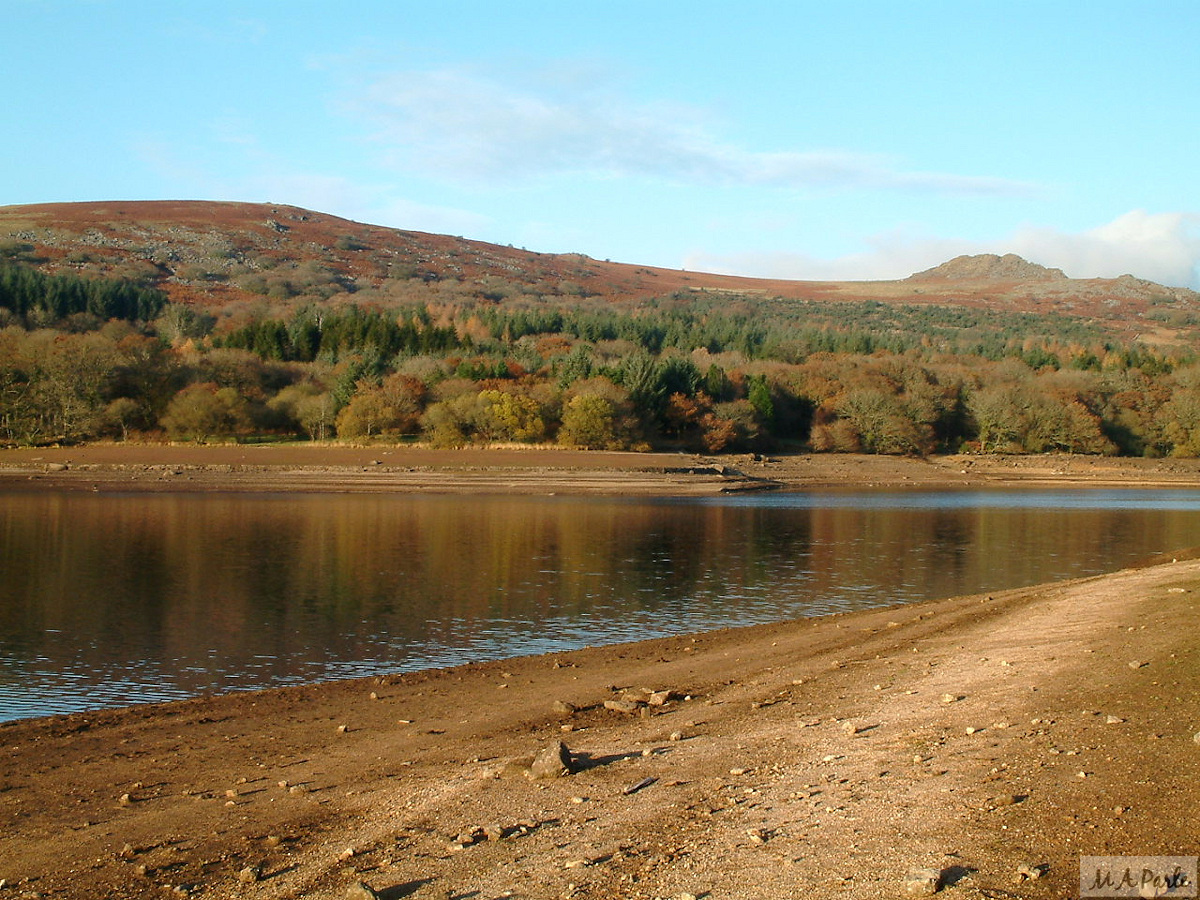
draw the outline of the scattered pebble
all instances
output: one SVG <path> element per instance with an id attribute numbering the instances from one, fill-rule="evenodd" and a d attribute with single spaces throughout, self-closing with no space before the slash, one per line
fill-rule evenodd
<path id="1" fill-rule="evenodd" d="M 636 783 L 623 789 L 622 794 L 629 795 L 636 793 L 641 790 L 654 784 L 658 780 L 652 777 L 647 777 Z"/>
<path id="2" fill-rule="evenodd" d="M 358 882 L 347 889 L 346 896 L 346 900 L 380 900 L 380 896 L 377 892 L 364 882 Z"/>
<path id="3" fill-rule="evenodd" d="M 1038 880 L 1044 876 L 1049 870 L 1049 865 L 1044 863 L 1036 863 L 1022 862 L 1017 869 L 1017 881 L 1034 880 Z"/>
<path id="4" fill-rule="evenodd" d="M 1106 718 L 1106 724 L 1121 724 L 1125 722 L 1125 719 L 1114 715 L 1108 715 Z"/>
<path id="5" fill-rule="evenodd" d="M 248 884 L 258 882 L 261 878 L 262 870 L 260 866 L 252 865 L 244 868 L 239 871 L 237 877 L 240 882 Z"/>
<path id="6" fill-rule="evenodd" d="M 1137 660 L 1133 660 L 1128 663 L 1128 666 L 1132 669 L 1138 669 L 1143 667 L 1147 667 L 1148 663 L 1143 661 Z"/>
<path id="7" fill-rule="evenodd" d="M 954 694 L 949 693 L 945 693 L 941 695 L 941 702 L 948 704 L 956 702 L 961 698 Z"/>
<path id="8" fill-rule="evenodd" d="M 562 741 L 557 741 L 538 753 L 529 769 L 529 776 L 535 779 L 546 779 L 563 777 L 571 774 L 574 770 L 571 752 Z"/>
<path id="9" fill-rule="evenodd" d="M 603 706 L 608 710 L 627 714 L 637 712 L 641 704 L 637 701 L 625 698 L 613 700 L 605 700 Z"/>
<path id="10" fill-rule="evenodd" d="M 916 895 L 931 895 L 937 893 L 940 887 L 941 877 L 941 870 L 932 868 L 912 869 L 905 875 L 905 893 Z"/>

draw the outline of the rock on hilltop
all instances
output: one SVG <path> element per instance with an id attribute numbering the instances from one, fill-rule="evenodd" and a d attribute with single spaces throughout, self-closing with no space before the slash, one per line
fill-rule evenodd
<path id="1" fill-rule="evenodd" d="M 1067 281 L 1067 277 L 1061 269 L 1047 267 L 1030 262 L 1015 254 L 1010 253 L 1003 256 L 992 254 L 962 255 L 935 267 L 912 275 L 907 280 L 944 280 L 1033 281 Z"/>

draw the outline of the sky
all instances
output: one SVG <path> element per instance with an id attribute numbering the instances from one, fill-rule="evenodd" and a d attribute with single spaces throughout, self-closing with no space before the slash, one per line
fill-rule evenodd
<path id="1" fill-rule="evenodd" d="M 59 201 L 193 199 L 287 203 L 382 226 L 450 234 L 544 252 L 575 252 L 626 263 L 777 278 L 896 279 L 966 253 L 1016 253 L 1079 278 L 1129 275 L 1200 289 L 1200 4 L 1193 0 L 1057 0 L 728 1 L 614 0 L 467 2 L 460 0 L 285 0 L 0 0 L 4 31 L 0 205 Z"/>

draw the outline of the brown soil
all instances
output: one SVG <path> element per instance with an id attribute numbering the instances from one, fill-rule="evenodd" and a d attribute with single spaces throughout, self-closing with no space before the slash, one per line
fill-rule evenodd
<path id="1" fill-rule="evenodd" d="M 271 445 L 226 445 L 222 446 L 113 444 L 44 448 L 0 449 L 0 489 L 46 489 L 190 491 L 374 491 L 584 493 L 690 495 L 731 491 L 828 487 L 910 487 L 933 488 L 1085 486 L 1191 487 L 1200 484 L 1200 460 L 1157 460 L 1059 455 L 1025 456 L 947 456 L 924 459 L 840 454 L 712 457 L 681 453 L 594 452 L 540 447 L 435 450 L 419 446 Z"/>
<path id="2" fill-rule="evenodd" d="M 1195 814 L 1200 801 L 1200 650 L 1196 647 L 1200 561 L 1166 563 L 1069 583 L 767 626 L 426 672 L 26 721 L 0 726 L 0 897 L 164 897 L 173 891 L 209 897 L 344 898 L 361 881 L 384 898 L 899 897 L 910 868 L 937 868 L 948 897 L 1074 897 L 1081 855 L 1200 854 Z M 979 478 L 963 461 L 927 463 L 827 458 L 757 464 L 794 471 L 808 465 L 864 483 L 911 483 L 918 471 Z M 1106 464 L 1064 460 L 1023 461 L 1013 471 L 1046 479 L 1117 480 Z M 561 739 L 571 750 L 572 775 L 533 781 L 523 772 L 533 755 Z M 663 704 L 626 714 L 603 706 L 644 688 L 673 691 Z M 34 479 L 67 479 L 110 450 L 69 450 L 73 467 Z M 1140 483 L 1185 477 L 1166 465 L 1132 465 Z M 2 465 L 44 466 L 57 451 L 34 451 L 43 459 L 5 457 Z M 614 474 L 620 461 L 595 456 L 586 471 Z M 189 466 L 200 457 L 183 456 L 128 464 Z M 1046 873 L 1036 880 L 1018 877 L 1021 866 Z"/>

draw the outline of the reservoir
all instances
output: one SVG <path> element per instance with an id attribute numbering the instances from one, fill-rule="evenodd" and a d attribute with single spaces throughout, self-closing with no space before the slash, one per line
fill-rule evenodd
<path id="1" fill-rule="evenodd" d="M 701 499 L 374 495 L 0 493 L 0 720 L 230 691 L 411 670 L 839 612 L 1109 572 L 1158 554 L 1200 544 L 1200 490 L 1074 490 L 854 491 L 742 494 Z"/>

